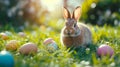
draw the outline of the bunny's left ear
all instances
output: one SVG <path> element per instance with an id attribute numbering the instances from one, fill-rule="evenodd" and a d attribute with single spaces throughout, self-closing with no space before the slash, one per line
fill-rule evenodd
<path id="1" fill-rule="evenodd" d="M 71 18 L 71 17 L 70 13 L 68 9 L 64 7 L 63 11 L 63 15 L 65 19 Z"/>
<path id="2" fill-rule="evenodd" d="M 76 21 L 79 20 L 79 19 L 81 15 L 81 7 L 80 6 L 76 7 L 76 8 L 73 12 L 72 19 L 73 17 Z"/>

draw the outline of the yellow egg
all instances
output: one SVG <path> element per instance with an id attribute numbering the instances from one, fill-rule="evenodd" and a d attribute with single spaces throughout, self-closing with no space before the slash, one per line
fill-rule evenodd
<path id="1" fill-rule="evenodd" d="M 0 33 L 0 38 L 2 38 L 4 40 L 8 40 L 9 38 L 9 36 L 8 35 L 4 33 Z"/>
<path id="2" fill-rule="evenodd" d="M 6 45 L 6 50 L 10 50 L 13 51 L 17 50 L 19 46 L 19 42 L 16 40 L 13 40 L 9 41 Z"/>
<path id="3" fill-rule="evenodd" d="M 37 50 L 37 45 L 33 43 L 27 43 L 23 45 L 22 45 L 19 50 L 20 53 L 26 55 L 32 54 L 33 56 L 36 52 L 37 53 L 38 48 Z"/>

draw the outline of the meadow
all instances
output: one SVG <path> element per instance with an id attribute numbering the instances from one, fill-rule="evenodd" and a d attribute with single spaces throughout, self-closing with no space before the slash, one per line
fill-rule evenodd
<path id="1" fill-rule="evenodd" d="M 120 5 L 120 0 L 51 0 L 53 1 L 47 0 L 1 0 L 0 3 L 0 51 L 6 50 L 6 49 L 6 44 L 12 40 L 17 40 L 19 44 L 16 51 L 15 49 L 14 51 L 7 50 L 8 51 L 13 55 L 14 59 L 14 67 L 120 67 L 120 8 L 119 3 Z M 63 28 L 65 20 L 63 18 L 63 14 L 62 10 L 63 6 L 73 11 L 77 6 L 81 6 L 82 10 L 82 14 L 80 19 L 78 19 L 82 22 L 84 22 L 89 26 L 92 33 L 92 44 L 86 48 L 82 48 L 82 47 L 78 49 L 71 48 L 67 48 L 61 43 L 60 38 L 61 29 Z M 31 42 L 37 45 L 38 51 L 36 54 L 32 55 L 24 55 L 20 53 L 19 52 L 19 48 L 24 44 L 28 43 Z M 114 51 L 114 55 L 113 53 L 112 57 L 107 56 L 103 56 L 101 57 L 97 55 L 97 50 L 99 46 L 107 43 Z M 43 43 L 46 38 L 52 38 L 56 43 L 58 47 L 58 49 L 52 52 L 49 51 Z M 6 34 L 8 38 L 7 39 L 2 38 L 1 33 L 5 33 Z M 20 36 L 18 32 L 22 32 L 26 35 L 24 36 Z M 6 60 L 5 63 L 7 62 Z"/>
<path id="2" fill-rule="evenodd" d="M 50 26 L 44 27 L 46 26 L 36 27 L 38 26 L 28 27 L 24 27 L 23 32 L 26 33 L 26 37 L 20 37 L 18 34 L 18 32 L 21 32 L 16 28 L 14 28 L 10 26 L 0 27 L 0 32 L 6 32 L 9 34 L 9 38 L 8 40 L 4 40 L 0 38 L 0 51 L 5 50 L 5 44 L 11 40 L 18 40 L 20 45 L 22 45 L 29 42 L 33 42 L 33 43 L 37 44 L 38 50 L 37 54 L 33 55 L 34 56 L 28 55 L 21 55 L 18 51 L 10 51 L 14 57 L 15 63 L 15 67 L 119 67 L 120 65 L 120 46 L 120 28 L 119 26 L 113 27 L 105 25 L 101 27 L 97 26 L 88 25 L 90 28 L 92 32 L 92 36 L 93 42 L 90 46 L 81 50 L 82 49 L 73 49 L 67 48 L 63 45 L 61 44 L 60 39 L 60 31 L 63 26 L 64 25 L 59 26 L 59 29 L 56 23 L 54 26 L 51 22 Z M 107 42 L 109 42 L 109 46 L 111 46 L 114 50 L 114 55 L 111 57 L 106 56 L 104 57 L 99 57 L 96 52 L 96 51 L 98 47 L 99 46 L 106 43 Z M 43 41 L 47 38 L 53 38 L 57 44 L 59 48 L 59 49 L 53 52 L 49 52 L 48 49 L 47 51 L 43 43 Z"/>

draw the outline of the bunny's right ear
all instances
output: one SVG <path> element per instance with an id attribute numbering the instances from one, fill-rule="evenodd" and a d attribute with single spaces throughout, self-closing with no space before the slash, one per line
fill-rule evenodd
<path id="1" fill-rule="evenodd" d="M 63 15 L 65 19 L 71 18 L 71 17 L 70 13 L 67 8 L 64 7 L 63 11 Z"/>
<path id="2" fill-rule="evenodd" d="M 76 19 L 74 20 L 79 20 L 79 19 L 81 15 L 81 7 L 80 6 L 76 7 L 76 8 L 73 12 L 72 18 Z"/>

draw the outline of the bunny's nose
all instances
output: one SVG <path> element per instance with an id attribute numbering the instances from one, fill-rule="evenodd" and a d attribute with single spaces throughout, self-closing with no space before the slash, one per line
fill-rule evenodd
<path id="1" fill-rule="evenodd" d="M 69 35 L 70 35 L 70 32 L 66 33 Z"/>
<path id="2" fill-rule="evenodd" d="M 67 35 L 71 35 L 72 34 L 72 30 L 70 29 L 71 30 L 66 29 L 65 31 Z"/>
<path id="3" fill-rule="evenodd" d="M 69 35 L 71 35 L 72 31 L 73 30 L 68 30 L 67 33 Z"/>

